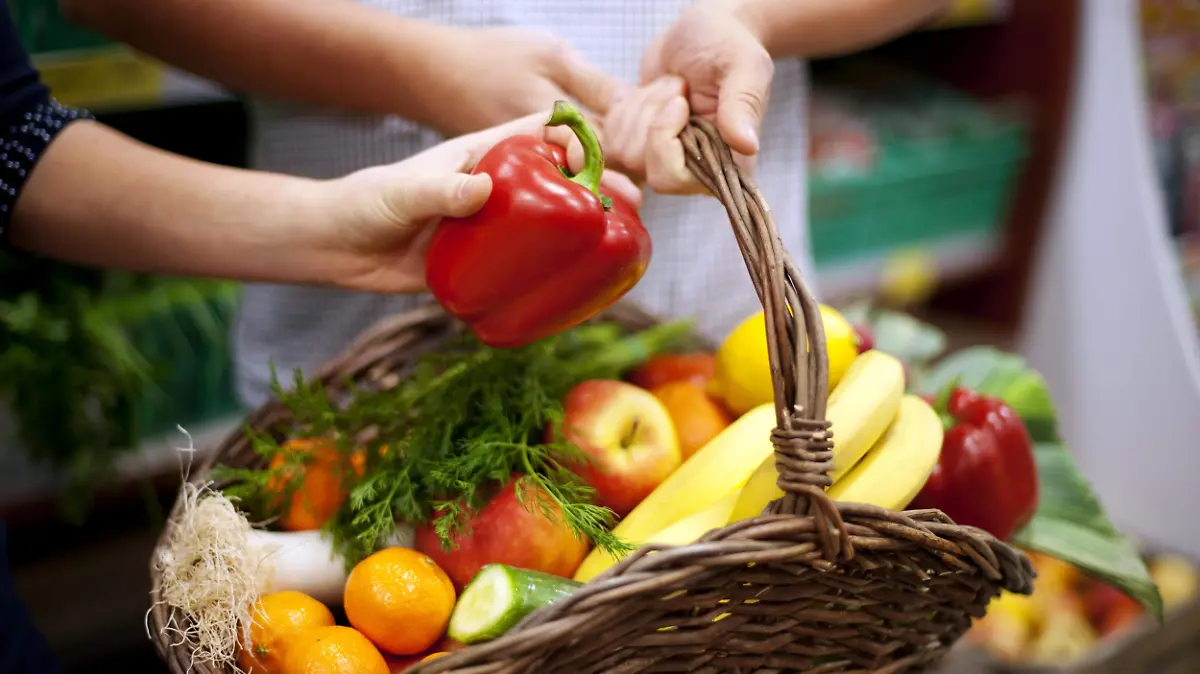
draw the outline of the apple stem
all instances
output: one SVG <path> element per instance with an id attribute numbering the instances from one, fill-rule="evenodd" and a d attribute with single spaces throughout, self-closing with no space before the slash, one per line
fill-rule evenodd
<path id="1" fill-rule="evenodd" d="M 628 449 L 633 444 L 640 425 L 640 418 L 635 417 L 628 432 L 622 441 L 622 449 Z"/>

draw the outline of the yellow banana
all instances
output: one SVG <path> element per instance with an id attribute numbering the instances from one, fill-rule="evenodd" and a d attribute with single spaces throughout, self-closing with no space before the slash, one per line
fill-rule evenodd
<path id="1" fill-rule="evenodd" d="M 895 418 L 884 434 L 867 453 L 859 463 L 828 489 L 828 495 L 835 500 L 875 505 L 892 510 L 903 510 L 916 496 L 929 478 L 939 458 L 944 434 L 941 420 L 931 406 L 921 398 L 913 395 L 904 395 Z"/>
<path id="2" fill-rule="evenodd" d="M 905 387 L 903 366 L 897 358 L 883 352 L 870 350 L 858 356 L 829 397 L 826 416 L 832 425 L 834 451 L 832 477 L 835 482 L 858 462 L 883 433 L 896 415 Z M 778 476 L 773 453 L 765 458 L 741 490 L 741 495 L 729 521 L 734 522 L 759 515 L 768 503 L 784 495 L 777 485 Z"/>
<path id="3" fill-rule="evenodd" d="M 774 454 L 770 434 L 776 423 L 774 404 L 770 403 L 755 408 L 740 417 L 689 458 L 614 527 L 613 533 L 623 540 L 635 546 L 644 543 L 649 536 L 680 520 L 703 510 L 723 497 L 740 489 L 754 470 L 764 459 Z M 594 548 L 579 569 L 606 568 L 617 560 L 599 548 Z"/>
<path id="4" fill-rule="evenodd" d="M 682 519 L 651 535 L 643 542 L 636 543 L 640 546 L 651 544 L 686 545 L 695 542 L 708 532 L 724 526 L 728 521 L 738 495 L 738 491 L 732 491 L 708 507 Z M 613 565 L 618 561 L 608 555 L 590 555 L 575 573 L 574 579 L 579 582 L 587 582 Z"/>

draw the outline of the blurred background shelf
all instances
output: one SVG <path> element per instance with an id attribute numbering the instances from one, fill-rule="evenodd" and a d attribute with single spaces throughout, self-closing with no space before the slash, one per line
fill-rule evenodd
<path id="1" fill-rule="evenodd" d="M 1013 0 L 956 0 L 951 9 L 929 28 L 934 30 L 1000 23 L 1008 19 L 1012 13 Z"/>
<path id="2" fill-rule="evenodd" d="M 71 23 L 61 12 L 57 0 L 9 0 L 8 4 L 23 44 L 34 57 L 34 63 L 55 96 L 65 104 L 105 111 L 156 108 L 232 99 L 226 92 L 206 81 L 164 66 L 100 35 Z"/>
<path id="3" fill-rule="evenodd" d="M 35 56 L 34 62 L 57 99 L 67 105 L 87 108 L 94 112 L 112 112 L 139 110 L 235 100 L 233 96 L 210 82 L 168 67 L 154 60 L 120 46 L 102 46 L 97 48 L 50 52 Z"/>
<path id="4" fill-rule="evenodd" d="M 227 415 L 182 426 L 186 434 L 176 429 L 155 433 L 119 459 L 116 468 L 117 478 L 98 495 L 100 500 L 126 498 L 142 484 L 171 483 L 171 476 L 175 476 L 172 486 L 177 488 L 189 459 L 189 439 L 194 450 L 189 460 L 198 465 L 222 439 L 241 424 L 241 414 Z M 21 455 L 11 451 L 0 451 L 0 517 L 14 526 L 26 526 L 54 519 L 56 500 L 64 486 L 61 477 L 52 472 L 21 460 Z"/>

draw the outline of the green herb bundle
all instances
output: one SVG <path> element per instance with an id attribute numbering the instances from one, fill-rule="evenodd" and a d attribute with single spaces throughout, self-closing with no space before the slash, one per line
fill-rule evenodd
<path id="1" fill-rule="evenodd" d="M 561 400 L 574 385 L 587 379 L 615 378 L 653 355 L 682 344 L 691 330 L 686 323 L 665 324 L 628 336 L 616 325 L 600 323 L 582 326 L 519 349 L 491 349 L 468 337 L 420 359 L 411 373 L 389 390 L 355 390 L 346 402 L 332 399 L 319 383 L 307 383 L 297 372 L 294 388 L 285 391 L 276 383 L 276 393 L 295 418 L 287 433 L 292 437 L 326 437 L 334 440 L 343 456 L 364 452 L 365 474 L 352 485 L 347 502 L 328 527 L 339 550 L 351 564 L 385 544 L 400 520 L 415 525 L 431 522 L 446 546 L 454 534 L 465 531 L 473 514 L 487 502 L 497 486 L 519 479 L 518 494 L 544 494 L 547 498 L 534 498 L 549 518 L 561 517 L 576 535 L 589 537 L 598 547 L 615 552 L 628 550 L 611 532 L 613 512 L 592 503 L 593 492 L 568 466 L 583 455 L 558 433 L 546 443 L 546 428 L 558 428 L 563 414 Z M 266 516 L 278 507 L 282 480 L 293 490 L 301 472 L 294 468 L 306 458 L 288 454 L 274 469 L 253 470 L 220 468 L 214 477 L 234 480 L 224 491 Z M 270 460 L 285 451 L 274 438 L 255 435 L 255 450 Z"/>

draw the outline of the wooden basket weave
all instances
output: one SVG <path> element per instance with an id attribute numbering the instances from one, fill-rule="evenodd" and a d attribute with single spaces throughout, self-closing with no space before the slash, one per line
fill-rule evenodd
<path id="1" fill-rule="evenodd" d="M 683 547 L 652 546 L 638 550 L 569 597 L 533 613 L 507 635 L 413 667 L 412 674 L 715 672 L 888 673 L 921 671 L 938 662 L 1001 589 L 1026 594 L 1032 590 L 1033 571 L 1028 557 L 979 529 L 956 525 L 939 510 L 896 512 L 862 504 L 833 502 L 825 493 L 832 464 L 831 430 L 825 418 L 828 362 L 818 307 L 781 242 L 771 212 L 748 176 L 737 167 L 730 151 L 707 121 L 695 119 L 682 137 L 690 170 L 724 205 L 765 312 L 777 417 L 772 439 L 784 497 L 768 506 L 763 515 L 710 532 L 697 543 Z M 383 321 L 317 376 L 334 393 L 348 377 L 361 385 L 389 386 L 409 372 L 415 360 L 461 330 L 460 325 L 431 305 Z M 160 599 L 158 576 L 152 564 L 152 619 L 157 648 L 175 674 L 213 671 L 192 663 L 191 645 L 161 631 L 172 616 Z M 229 436 L 192 480 L 202 481 L 215 460 L 231 466 L 252 466 L 261 462 L 240 430 Z M 269 402 L 250 416 L 250 425 L 261 432 L 287 426 L 288 412 L 278 401 Z M 637 330 L 655 321 L 631 305 L 618 304 L 602 317 Z"/>

